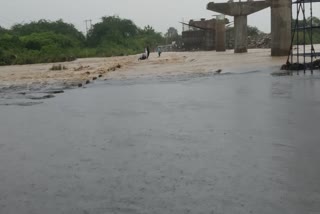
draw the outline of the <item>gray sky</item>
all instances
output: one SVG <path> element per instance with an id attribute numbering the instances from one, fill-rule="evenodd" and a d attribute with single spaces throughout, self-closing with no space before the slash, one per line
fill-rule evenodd
<path id="1" fill-rule="evenodd" d="M 84 20 L 88 19 L 92 19 L 93 24 L 99 22 L 102 16 L 117 15 L 123 18 L 127 18 L 132 20 L 141 28 L 147 25 L 153 26 L 156 31 L 165 33 L 168 28 L 172 26 L 177 28 L 180 33 L 182 28 L 180 23 L 183 19 L 186 23 L 190 19 L 196 19 L 204 18 L 209 19 L 216 13 L 206 10 L 207 3 L 213 0 L 86 0 L 6 0 L 1 0 L 2 4 L 0 8 L 0 26 L 8 28 L 17 23 L 25 23 L 42 19 L 54 21 L 61 18 L 66 22 L 72 23 L 80 30 L 84 32 L 85 28 Z M 265 32 L 270 32 L 270 8 L 248 16 L 248 24 L 256 27 Z M 320 7 L 314 9 L 315 15 L 319 15 Z M 217 0 L 214 2 L 226 2 L 226 0 Z M 228 17 L 232 21 L 232 17 Z"/>

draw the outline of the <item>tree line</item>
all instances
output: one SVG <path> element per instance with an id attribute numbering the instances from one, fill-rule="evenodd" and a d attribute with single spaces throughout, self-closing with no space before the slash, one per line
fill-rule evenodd
<path id="1" fill-rule="evenodd" d="M 170 27 L 164 36 L 160 33 L 155 31 L 150 25 L 140 29 L 134 22 L 128 19 L 123 19 L 117 16 L 107 16 L 101 18 L 101 21 L 93 25 L 89 32 L 85 35 L 75 28 L 74 24 L 66 23 L 62 20 L 53 21 L 41 20 L 24 24 L 17 24 L 8 29 L 6 29 L 0 26 L 0 65 L 46 63 L 62 61 L 69 61 L 77 58 L 90 57 L 99 57 L 120 56 L 141 53 L 147 45 L 151 49 L 161 44 L 170 44 L 174 41 L 180 41 L 181 37 L 175 28 Z M 319 18 L 313 17 L 313 19 L 309 18 L 305 22 L 298 20 L 298 27 L 311 26 L 311 20 L 313 26 L 320 26 L 320 22 Z M 254 37 L 264 34 L 256 28 L 248 26 L 248 35 Z M 313 37 L 313 43 L 320 43 L 320 28 L 315 28 L 312 33 Z M 300 44 L 304 43 L 303 32 L 299 31 L 295 36 L 294 42 Z M 307 33 L 306 39 L 306 43 L 310 44 L 311 29 L 306 29 Z M 227 28 L 227 35 L 233 35 L 234 28 Z M 297 20 L 293 20 L 292 25 L 295 26 Z"/>
<path id="2" fill-rule="evenodd" d="M 312 40 L 313 44 L 320 44 L 320 19 L 316 17 L 308 17 L 305 21 L 303 20 L 298 20 L 294 19 L 292 22 L 292 29 L 296 29 L 293 40 L 294 44 L 300 44 L 300 45 L 305 43 L 310 45 L 312 37 Z M 310 26 L 311 27 L 312 25 L 313 29 L 311 30 Z"/>
<path id="3" fill-rule="evenodd" d="M 41 20 L 25 24 L 17 24 L 8 29 L 6 29 L 0 26 L 0 65 L 46 63 L 73 60 L 77 58 L 88 57 L 99 57 L 118 56 L 134 54 L 142 52 L 146 46 L 153 48 L 160 44 L 164 44 L 165 40 L 161 33 L 155 31 L 151 26 L 147 26 L 141 29 L 130 20 L 121 18 L 117 16 L 110 16 L 106 17 L 102 17 L 101 21 L 92 26 L 87 35 L 77 30 L 73 24 L 66 23 L 62 20 L 54 21 Z"/>

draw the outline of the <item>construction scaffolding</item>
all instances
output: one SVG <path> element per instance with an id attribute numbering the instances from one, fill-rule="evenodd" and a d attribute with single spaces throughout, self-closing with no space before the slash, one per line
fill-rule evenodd
<path id="1" fill-rule="evenodd" d="M 320 52 L 316 52 L 314 47 L 313 34 L 314 29 L 320 29 L 320 26 L 314 25 L 313 20 L 313 3 L 320 2 L 320 0 L 297 0 L 292 3 L 292 36 L 290 48 L 286 64 L 284 65 L 284 69 L 289 70 L 296 70 L 298 75 L 301 69 L 305 74 L 306 70 L 310 70 L 312 75 L 314 70 L 320 68 L 320 61 L 316 58 L 320 56 Z M 307 19 L 306 14 L 310 15 Z"/>

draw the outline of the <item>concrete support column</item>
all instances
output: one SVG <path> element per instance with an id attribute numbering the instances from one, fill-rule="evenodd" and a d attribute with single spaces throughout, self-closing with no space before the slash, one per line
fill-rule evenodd
<path id="1" fill-rule="evenodd" d="M 238 16 L 234 16 L 234 22 L 235 40 L 235 47 L 234 52 L 237 53 L 243 53 L 247 52 L 247 15 L 242 15 Z"/>
<path id="2" fill-rule="evenodd" d="M 291 43 L 291 24 L 292 14 L 291 9 L 292 5 L 291 0 L 272 0 L 271 3 L 271 55 L 274 56 L 286 56 L 288 55 Z"/>
<path id="3" fill-rule="evenodd" d="M 224 15 L 222 20 L 218 19 L 216 19 L 216 28 L 215 43 L 216 51 L 219 52 L 226 51 L 226 37 L 225 22 Z"/>

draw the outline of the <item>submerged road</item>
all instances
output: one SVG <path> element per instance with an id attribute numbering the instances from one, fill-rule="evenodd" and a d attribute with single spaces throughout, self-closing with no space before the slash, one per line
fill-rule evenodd
<path id="1" fill-rule="evenodd" d="M 306 76 L 273 77 L 267 72 L 253 72 L 240 75 L 177 77 L 159 79 L 116 81 L 101 82 L 86 89 L 75 89 L 33 106 L 0 106 L 0 214 L 143 214 L 200 214 L 320 214 L 320 75 Z"/>

